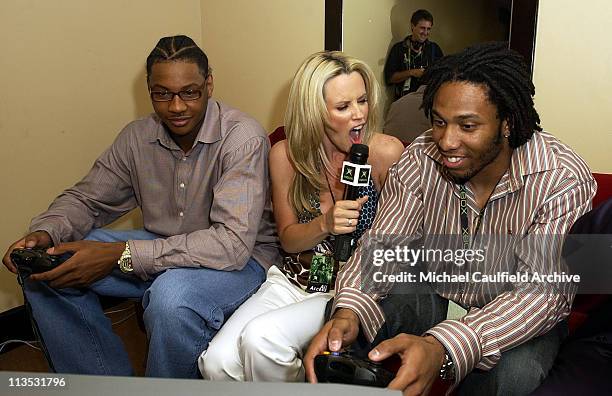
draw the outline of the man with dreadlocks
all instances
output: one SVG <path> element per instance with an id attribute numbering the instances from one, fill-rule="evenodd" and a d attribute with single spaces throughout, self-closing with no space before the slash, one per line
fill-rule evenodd
<path id="1" fill-rule="evenodd" d="M 206 55 L 188 36 L 163 37 L 147 58 L 146 66 L 148 89 L 155 113 L 127 125 L 81 181 L 55 199 L 47 211 L 33 219 L 29 234 L 12 245 L 2 260 L 8 269 L 18 273 L 8 254 L 15 248 L 48 248 L 49 254 L 73 253 L 72 257 L 54 269 L 21 280 L 50 365 L 56 372 L 104 375 L 131 375 L 133 371 L 125 348 L 101 308 L 98 295 L 142 299 L 145 325 L 149 342 L 146 372 L 147 376 L 193 378 L 198 376 L 197 357 L 234 310 L 253 293 L 266 278 L 266 271 L 277 258 L 275 228 L 271 216 L 267 161 L 269 142 L 266 132 L 254 119 L 212 98 L 213 80 Z M 144 231 L 115 231 L 101 228 L 138 206 L 143 213 Z"/>
<path id="2" fill-rule="evenodd" d="M 399 234 L 407 236 L 457 235 L 469 241 L 487 236 L 512 235 L 521 249 L 509 250 L 518 272 L 530 274 L 555 267 L 560 246 L 554 236 L 566 234 L 574 221 L 589 209 L 596 186 L 588 167 L 570 148 L 542 129 L 532 99 L 535 92 L 528 70 L 521 57 L 504 43 L 487 43 L 473 46 L 436 62 L 427 71 L 423 107 L 434 127 L 420 136 L 405 150 L 399 162 L 391 168 L 380 198 L 377 216 L 370 231 L 360 240 L 358 248 L 339 275 L 331 318 L 313 339 L 304 360 L 310 382 L 317 381 L 312 359 L 325 350 L 336 351 L 349 346 L 357 350 L 364 345 L 370 359 L 378 362 L 396 354 L 401 360 L 401 366 L 389 388 L 404 390 L 405 395 L 426 394 L 438 376 L 450 381 L 461 395 L 526 395 L 536 388 L 551 367 L 565 330 L 563 319 L 569 312 L 574 288 L 549 283 L 507 282 L 499 289 L 467 279 L 441 285 L 425 282 L 432 294 L 419 294 L 418 290 L 395 294 L 388 283 L 384 288 L 368 288 L 375 281 L 368 277 L 373 261 L 368 259 L 368 242 Z M 527 237 L 544 236 L 549 249 L 528 249 Z M 498 257 L 498 251 L 486 251 L 486 257 Z M 469 272 L 471 263 L 460 269 Z"/>

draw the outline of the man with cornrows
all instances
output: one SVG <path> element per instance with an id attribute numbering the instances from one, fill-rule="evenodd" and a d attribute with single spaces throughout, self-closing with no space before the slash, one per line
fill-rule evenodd
<path id="1" fill-rule="evenodd" d="M 271 214 L 268 184 L 268 162 L 269 142 L 266 132 L 253 118 L 212 98 L 213 80 L 205 53 L 187 36 L 162 37 L 146 60 L 148 90 L 155 113 L 130 123 L 121 131 L 113 143 L 95 162 L 92 169 L 81 181 L 58 196 L 46 211 L 32 220 L 29 234 L 11 245 L 2 261 L 8 269 L 18 273 L 9 255 L 14 248 L 48 248 L 47 252 L 56 256 L 70 251 L 72 257 L 54 269 L 21 280 L 51 368 L 58 372 L 103 375 L 133 375 L 133 369 L 125 349 L 102 310 L 97 296 L 111 296 L 141 299 L 144 310 L 144 321 L 149 341 L 146 376 L 193 378 L 198 376 L 197 357 L 234 310 L 259 288 L 270 265 L 277 261 L 277 240 Z M 116 231 L 101 228 L 137 207 L 142 210 L 144 230 Z"/>

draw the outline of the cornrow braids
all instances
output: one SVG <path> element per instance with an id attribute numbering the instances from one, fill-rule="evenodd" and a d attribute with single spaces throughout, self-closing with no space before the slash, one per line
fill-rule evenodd
<path id="1" fill-rule="evenodd" d="M 173 36 L 161 38 L 156 45 L 147 58 L 146 62 L 147 80 L 151 74 L 152 67 L 155 63 L 177 61 L 189 62 L 197 64 L 201 74 L 206 78 L 209 72 L 208 58 L 201 48 L 189 37 L 184 35 Z"/>
<path id="2" fill-rule="evenodd" d="M 510 132 L 509 141 L 510 147 L 516 148 L 527 142 L 535 131 L 541 131 L 540 118 L 534 106 L 533 98 L 535 90 L 529 71 L 521 55 L 508 48 L 507 42 L 491 42 L 473 45 L 458 53 L 440 59 L 428 68 L 423 78 L 426 86 L 421 107 L 424 111 L 426 116 L 431 120 L 434 97 L 442 84 L 449 82 L 466 82 L 484 85 L 487 89 L 488 99 L 496 106 L 498 118 L 508 122 Z"/>

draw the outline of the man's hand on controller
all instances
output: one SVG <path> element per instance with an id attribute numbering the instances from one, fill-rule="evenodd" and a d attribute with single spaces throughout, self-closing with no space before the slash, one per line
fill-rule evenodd
<path id="1" fill-rule="evenodd" d="M 356 340 L 359 330 L 359 319 L 355 312 L 349 309 L 338 309 L 331 318 L 324 326 L 313 338 L 303 359 L 306 377 L 310 383 L 318 383 L 314 369 L 314 358 L 326 351 L 338 352 L 342 348 L 351 344 Z"/>
<path id="2" fill-rule="evenodd" d="M 394 379 L 389 385 L 389 389 L 402 390 L 404 396 L 415 395 L 427 395 L 429 392 L 435 380 L 439 377 L 440 369 L 444 360 L 445 349 L 439 341 L 432 336 L 427 336 L 423 337 L 405 334 L 400 334 L 390 339 L 383 341 L 371 351 L 368 356 L 371 361 L 381 361 L 395 354 L 399 355 L 401 359 L 401 365 Z"/>
<path id="3" fill-rule="evenodd" d="M 23 238 L 13 243 L 7 250 L 2 260 L 3 264 L 7 267 L 7 269 L 16 274 L 17 274 L 17 269 L 15 265 L 12 261 L 10 257 L 10 253 L 15 249 L 22 248 L 33 248 L 37 247 L 42 248 L 49 248 L 52 244 L 52 240 L 49 234 L 45 231 L 36 231 L 29 234 Z"/>
<path id="4" fill-rule="evenodd" d="M 48 254 L 59 255 L 69 252 L 74 252 L 73 256 L 57 267 L 47 272 L 36 274 L 32 274 L 29 279 L 33 281 L 48 281 L 51 287 L 57 288 L 76 287 L 85 287 L 98 280 L 108 275 L 117 265 L 117 263 L 125 247 L 125 242 L 103 242 L 82 240 L 84 241 L 80 241 L 63 243 L 48 250 Z"/>

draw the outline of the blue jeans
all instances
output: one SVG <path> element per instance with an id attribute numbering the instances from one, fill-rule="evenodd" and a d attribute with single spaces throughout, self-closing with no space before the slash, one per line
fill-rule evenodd
<path id="1" fill-rule="evenodd" d="M 548 332 L 502 353 L 500 361 L 491 371 L 475 369 L 466 376 L 454 393 L 460 396 L 483 395 L 528 395 L 543 381 L 552 366 L 560 345 L 567 332 L 566 322 L 561 322 Z M 385 322 L 370 345 L 361 334 L 353 346 L 354 354 L 364 357 L 374 346 L 401 333 L 421 335 L 427 330 L 445 319 L 449 301 L 438 295 L 428 284 L 397 284 L 388 297 L 382 300 L 380 304 L 385 316 Z"/>
<path id="2" fill-rule="evenodd" d="M 265 279 L 265 271 L 253 258 L 241 271 L 222 271 L 205 268 L 180 268 L 170 269 L 157 275 L 152 281 L 143 281 L 131 274 L 127 275 L 116 269 L 108 276 L 83 289 L 68 288 L 60 289 L 51 288 L 46 282 L 24 281 L 24 291 L 50 362 L 56 372 L 100 375 L 133 375 L 133 370 L 121 339 L 113 332 L 110 320 L 104 315 L 98 299 L 98 295 L 141 299 L 144 310 L 144 321 L 149 340 L 146 375 L 154 377 L 198 378 L 197 358 L 223 324 L 239 305 L 255 292 Z M 144 231 L 118 231 L 95 229 L 85 239 L 107 242 L 156 239 L 157 235 Z"/>
<path id="3" fill-rule="evenodd" d="M 566 322 L 560 322 L 548 332 L 502 353 L 501 358 L 495 367 L 489 371 L 475 369 L 465 377 L 457 392 L 458 396 L 485 395 L 520 396 L 529 394 L 533 391 L 543 382 L 550 370 L 556 357 L 561 343 L 567 332 L 567 326 Z"/>

